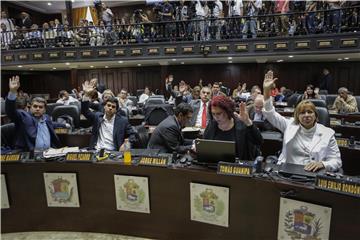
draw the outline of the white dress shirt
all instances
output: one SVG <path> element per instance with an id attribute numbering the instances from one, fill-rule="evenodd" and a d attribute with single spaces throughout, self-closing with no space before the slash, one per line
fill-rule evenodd
<path id="1" fill-rule="evenodd" d="M 113 151 L 114 150 L 119 150 L 114 148 L 113 133 L 115 117 L 115 113 L 114 116 L 109 120 L 108 121 L 105 114 L 101 123 L 101 126 L 99 130 L 99 134 L 96 146 L 95 148 L 98 150 L 102 149 L 103 148 L 107 150 Z"/>

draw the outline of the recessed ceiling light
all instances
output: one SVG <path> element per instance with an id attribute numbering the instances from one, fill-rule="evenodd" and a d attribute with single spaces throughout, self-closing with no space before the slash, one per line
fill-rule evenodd
<path id="1" fill-rule="evenodd" d="M 107 66 L 105 66 L 105 68 L 110 68 Z"/>
<path id="2" fill-rule="evenodd" d="M 118 61 L 118 63 L 122 64 L 124 62 L 122 61 Z"/>
<path id="3" fill-rule="evenodd" d="M 232 61 L 228 61 L 228 63 L 232 63 Z"/>
<path id="4" fill-rule="evenodd" d="M 21 65 L 16 66 L 19 68 L 20 68 L 24 67 Z"/>
<path id="5" fill-rule="evenodd" d="M 47 5 L 50 6 L 53 4 L 50 2 L 48 2 Z"/>
<path id="6" fill-rule="evenodd" d="M 295 57 L 292 55 L 287 56 L 290 58 L 291 58 Z"/>
<path id="7" fill-rule="evenodd" d="M 349 60 L 349 57 L 345 57 L 344 60 Z"/>
<path id="8" fill-rule="evenodd" d="M 279 60 L 276 61 L 278 62 L 283 62 L 284 60 L 283 59 L 279 59 Z"/>
<path id="9" fill-rule="evenodd" d="M 141 66 L 140 62 L 138 65 L 137 63 L 137 66 Z"/>
<path id="10" fill-rule="evenodd" d="M 181 62 L 182 66 L 184 63 L 185 62 Z"/>
<path id="11" fill-rule="evenodd" d="M 232 60 L 232 57 L 228 57 L 228 60 Z"/>
<path id="12" fill-rule="evenodd" d="M 51 69 L 55 70 L 58 68 L 54 67 Z"/>
<path id="13" fill-rule="evenodd" d="M 91 65 L 90 68 L 94 68 L 95 67 Z"/>
<path id="14" fill-rule="evenodd" d="M 29 70 L 31 71 L 35 69 L 31 68 Z"/>
<path id="15" fill-rule="evenodd" d="M 172 61 L 176 61 L 176 59 L 172 59 Z"/>
<path id="16" fill-rule="evenodd" d="M 344 59 L 341 58 L 336 59 L 340 61 Z"/>
<path id="17" fill-rule="evenodd" d="M 71 64 L 68 62 L 66 62 L 65 65 L 67 65 L 67 66 Z"/>

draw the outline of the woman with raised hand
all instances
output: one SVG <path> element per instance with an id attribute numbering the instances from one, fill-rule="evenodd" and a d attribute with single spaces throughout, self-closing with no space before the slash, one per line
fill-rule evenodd
<path id="1" fill-rule="evenodd" d="M 265 75 L 263 84 L 265 105 L 263 113 L 268 121 L 282 132 L 284 136 L 283 141 L 282 152 L 279 158 L 279 164 L 284 162 L 303 165 L 305 170 L 314 172 L 324 168 L 328 171 L 336 171 L 341 167 L 342 163 L 338 146 L 334 136 L 335 132 L 331 129 L 321 124 L 317 123 L 318 114 L 313 103 L 307 100 L 304 100 L 299 103 L 295 109 L 294 117 L 290 119 L 287 119 L 275 111 L 270 94 L 275 82 L 278 78 L 273 78 L 273 71 L 268 71 Z"/>

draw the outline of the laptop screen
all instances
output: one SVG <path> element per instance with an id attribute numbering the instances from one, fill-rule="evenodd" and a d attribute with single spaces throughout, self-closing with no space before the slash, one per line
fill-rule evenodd
<path id="1" fill-rule="evenodd" d="M 219 162 L 221 161 L 226 162 L 235 162 L 235 142 L 233 141 L 223 141 L 215 140 L 201 139 L 197 139 L 196 141 L 195 139 L 197 158 L 197 162 L 200 163 L 211 165 L 215 165 Z"/>

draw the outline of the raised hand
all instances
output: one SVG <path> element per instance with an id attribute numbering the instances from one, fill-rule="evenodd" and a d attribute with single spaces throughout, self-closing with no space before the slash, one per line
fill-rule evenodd
<path id="1" fill-rule="evenodd" d="M 277 79 L 278 78 L 273 78 L 273 72 L 270 70 L 265 74 L 264 79 L 263 85 L 264 91 L 266 90 L 270 90 L 274 88 L 275 86 L 274 84 Z"/>
<path id="2" fill-rule="evenodd" d="M 83 90 L 85 94 L 88 94 L 95 89 L 94 85 L 90 82 L 89 81 L 85 81 L 82 85 Z"/>
<path id="3" fill-rule="evenodd" d="M 245 102 L 241 102 L 239 105 L 239 114 L 235 114 L 236 117 L 243 122 L 248 126 L 252 125 L 252 122 L 250 118 L 246 108 L 246 104 Z"/>
<path id="4" fill-rule="evenodd" d="M 9 81 L 9 88 L 10 92 L 17 93 L 17 91 L 20 86 L 19 76 L 14 76 L 10 78 Z"/>

